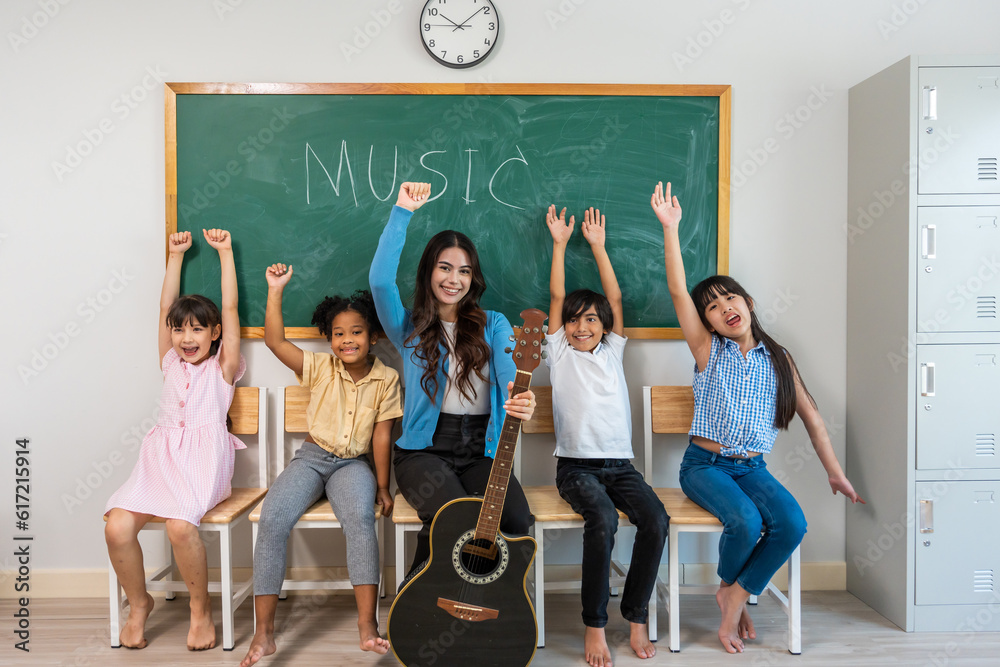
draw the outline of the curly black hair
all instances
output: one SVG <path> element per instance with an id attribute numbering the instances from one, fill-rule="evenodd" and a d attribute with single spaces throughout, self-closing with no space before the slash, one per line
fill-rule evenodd
<path id="1" fill-rule="evenodd" d="M 338 295 L 327 297 L 316 307 L 312 317 L 312 323 L 330 342 L 332 338 L 332 322 L 335 317 L 344 311 L 351 310 L 362 316 L 368 326 L 370 333 L 382 334 L 384 331 L 377 315 L 372 295 L 368 290 L 358 290 L 348 298 Z"/>

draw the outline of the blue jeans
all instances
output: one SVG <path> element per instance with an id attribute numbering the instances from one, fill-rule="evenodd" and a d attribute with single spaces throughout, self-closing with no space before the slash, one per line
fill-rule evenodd
<path id="1" fill-rule="evenodd" d="M 584 625 L 602 629 L 608 622 L 607 611 L 611 554 L 619 521 L 617 508 L 626 514 L 637 531 L 620 607 L 623 618 L 634 623 L 646 623 L 648 619 L 648 603 L 656 581 L 657 572 L 668 531 L 669 518 L 660 499 L 627 459 L 580 459 L 560 457 L 557 462 L 556 483 L 559 493 L 584 520 L 581 593 Z"/>
<path id="2" fill-rule="evenodd" d="M 725 457 L 704 449 L 692 443 L 686 451 L 679 472 L 681 488 L 688 497 L 716 516 L 725 526 L 719 544 L 718 576 L 727 584 L 737 583 L 750 594 L 760 595 L 774 574 L 801 542 L 807 526 L 803 512 L 795 499 L 768 471 L 762 455 L 752 458 Z"/>

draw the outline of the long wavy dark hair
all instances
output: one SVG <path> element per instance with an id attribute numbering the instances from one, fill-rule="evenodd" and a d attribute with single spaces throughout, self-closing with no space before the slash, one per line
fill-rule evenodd
<path id="1" fill-rule="evenodd" d="M 432 237 L 425 248 L 418 265 L 413 297 L 413 308 L 411 313 L 414 329 L 404 344 L 415 349 L 415 355 L 423 362 L 424 368 L 420 386 L 433 401 L 439 388 L 437 373 L 442 362 L 441 346 L 448 347 L 438 312 L 438 302 L 433 294 L 432 276 L 441 253 L 448 248 L 460 248 L 469 258 L 471 273 L 470 289 L 459 303 L 453 352 L 458 360 L 457 387 L 463 396 L 472 401 L 474 397 L 471 379 L 473 372 L 483 381 L 489 381 L 482 370 L 490 359 L 491 349 L 484 339 L 486 313 L 479 305 L 479 300 L 487 287 L 474 244 L 466 235 L 454 230 L 445 230 Z"/>
<path id="2" fill-rule="evenodd" d="M 774 427 L 781 429 L 786 429 L 794 417 L 797 403 L 796 385 L 796 376 L 807 397 L 815 407 L 815 402 L 798 373 L 797 369 L 790 353 L 766 333 L 760 323 L 754 308 L 751 312 L 751 333 L 756 341 L 763 342 L 770 355 L 777 379 Z M 702 322 L 706 329 L 712 328 L 706 317 L 707 306 L 718 296 L 732 294 L 740 296 L 752 307 L 754 301 L 742 286 L 732 277 L 723 275 L 715 275 L 701 281 L 691 290 L 691 297 L 698 310 Z"/>

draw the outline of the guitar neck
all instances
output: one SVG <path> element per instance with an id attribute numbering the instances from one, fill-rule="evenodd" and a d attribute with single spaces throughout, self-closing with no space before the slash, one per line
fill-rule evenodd
<path id="1" fill-rule="evenodd" d="M 476 529 L 475 538 L 494 542 L 499 528 L 500 520 L 514 461 L 515 450 L 522 420 L 508 414 L 504 419 L 502 432 L 491 471 Z M 528 390 L 532 376 L 530 372 L 518 370 L 515 378 L 512 396 Z"/>

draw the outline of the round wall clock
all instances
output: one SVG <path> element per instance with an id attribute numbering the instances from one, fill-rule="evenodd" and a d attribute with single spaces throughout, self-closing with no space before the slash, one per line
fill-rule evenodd
<path id="1" fill-rule="evenodd" d="M 499 31 L 499 20 L 493 3 L 489 0 L 427 0 L 420 15 L 420 32 L 423 44 L 428 53 L 440 64 L 454 68 L 464 68 L 473 66 L 483 61 L 495 47 Z"/>

